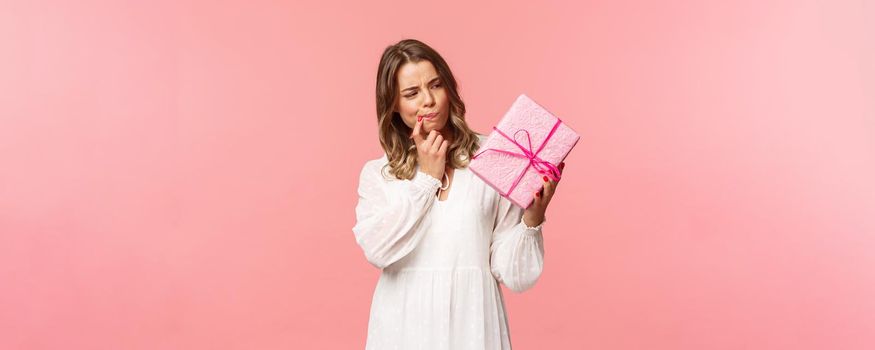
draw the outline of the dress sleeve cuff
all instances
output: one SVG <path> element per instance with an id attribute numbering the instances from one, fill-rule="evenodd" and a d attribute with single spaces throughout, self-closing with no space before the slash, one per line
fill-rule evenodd
<path id="1" fill-rule="evenodd" d="M 543 219 L 541 223 L 536 226 L 532 227 L 528 226 L 523 218 L 521 218 L 521 223 L 526 230 L 525 231 L 529 233 L 535 233 L 542 230 L 542 225 L 546 222 L 546 218 Z"/>
<path id="2" fill-rule="evenodd" d="M 429 190 L 434 191 L 441 187 L 441 180 L 437 179 L 432 176 L 421 171 L 417 171 L 417 172 L 412 181 L 416 186 L 424 190 L 431 189 Z"/>

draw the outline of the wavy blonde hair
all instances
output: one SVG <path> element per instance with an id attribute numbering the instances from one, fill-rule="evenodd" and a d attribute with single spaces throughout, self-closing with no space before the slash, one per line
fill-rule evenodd
<path id="1" fill-rule="evenodd" d="M 433 49 L 424 43 L 414 39 L 406 39 L 385 48 L 379 63 L 376 84 L 376 105 L 380 143 L 387 156 L 390 173 L 399 179 L 410 179 L 414 178 L 417 161 L 417 153 L 414 142 L 408 137 L 413 131 L 403 121 L 398 113 L 393 111 L 399 96 L 396 72 L 407 62 L 416 63 L 426 60 L 433 64 L 448 93 L 450 107 L 448 125 L 453 130 L 454 140 L 447 150 L 447 163 L 454 169 L 467 167 L 472 155 L 479 147 L 478 133 L 470 129 L 465 120 L 466 107 L 458 92 L 457 82 L 445 60 Z"/>

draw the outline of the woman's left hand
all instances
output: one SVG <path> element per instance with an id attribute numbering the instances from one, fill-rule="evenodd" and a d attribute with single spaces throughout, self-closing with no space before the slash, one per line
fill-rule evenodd
<path id="1" fill-rule="evenodd" d="M 524 210 L 523 219 L 528 227 L 534 227 L 541 224 L 544 221 L 546 209 L 552 198 L 559 181 L 554 181 L 545 176 L 545 180 L 543 188 L 537 192 L 536 191 L 532 204 Z M 558 165 L 560 175 L 563 171 L 565 165 L 564 161 Z"/>

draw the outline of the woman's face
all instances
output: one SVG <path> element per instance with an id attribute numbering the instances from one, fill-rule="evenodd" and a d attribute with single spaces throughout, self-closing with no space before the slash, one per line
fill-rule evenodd
<path id="1" fill-rule="evenodd" d="M 422 60 L 417 63 L 408 62 L 401 66 L 397 73 L 397 81 L 399 89 L 399 96 L 395 109 L 400 115 L 404 123 L 411 128 L 415 126 L 418 117 L 434 114 L 431 118 L 423 118 L 422 132 L 427 135 L 431 130 L 443 130 L 448 121 L 449 111 L 449 103 L 445 87 L 431 62 L 426 60 Z"/>

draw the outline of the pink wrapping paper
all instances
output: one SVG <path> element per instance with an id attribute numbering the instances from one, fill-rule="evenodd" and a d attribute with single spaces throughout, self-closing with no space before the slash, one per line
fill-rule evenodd
<path id="1" fill-rule="evenodd" d="M 533 201 L 535 192 L 543 187 L 543 175 L 555 180 L 559 180 L 558 166 L 566 157 L 581 137 L 556 116 L 522 93 L 515 101 L 472 158 L 468 168 L 502 195 L 521 208 L 527 208 Z"/>

